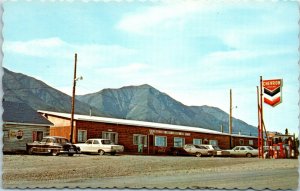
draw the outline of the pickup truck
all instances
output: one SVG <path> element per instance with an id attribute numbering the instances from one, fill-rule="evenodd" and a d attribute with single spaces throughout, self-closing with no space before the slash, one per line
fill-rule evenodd
<path id="1" fill-rule="evenodd" d="M 97 138 L 93 139 L 89 139 L 84 143 L 78 144 L 74 144 L 78 147 L 80 147 L 81 153 L 98 153 L 99 155 L 103 155 L 106 153 L 111 153 L 109 154 L 114 155 L 118 152 L 123 152 L 124 150 L 124 146 L 115 144 L 109 139 L 100 139 Z"/>

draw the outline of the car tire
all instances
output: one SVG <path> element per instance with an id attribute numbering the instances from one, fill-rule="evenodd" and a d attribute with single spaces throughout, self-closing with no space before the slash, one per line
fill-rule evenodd
<path id="1" fill-rule="evenodd" d="M 33 153 L 33 148 L 32 147 L 28 149 L 27 153 L 30 155 L 34 154 Z"/>
<path id="2" fill-rule="evenodd" d="M 196 157 L 201 157 L 203 155 L 201 153 L 197 152 L 196 155 Z"/>
<path id="3" fill-rule="evenodd" d="M 180 155 L 179 154 L 179 152 L 177 151 L 173 151 L 173 155 L 176 156 Z"/>
<path id="4" fill-rule="evenodd" d="M 68 156 L 74 156 L 74 154 L 73 153 L 69 153 Z"/>
<path id="5" fill-rule="evenodd" d="M 103 150 L 99 150 L 98 152 L 100 156 L 104 155 L 105 153 Z"/>
<path id="6" fill-rule="evenodd" d="M 112 152 L 109 154 L 113 155 L 116 155 L 116 152 Z"/>
<path id="7" fill-rule="evenodd" d="M 251 158 L 252 156 L 252 154 L 251 153 L 247 153 L 246 156 L 246 157 Z"/>
<path id="8" fill-rule="evenodd" d="M 51 152 L 51 155 L 54 156 L 58 156 L 59 154 L 59 150 L 55 149 L 54 148 Z"/>

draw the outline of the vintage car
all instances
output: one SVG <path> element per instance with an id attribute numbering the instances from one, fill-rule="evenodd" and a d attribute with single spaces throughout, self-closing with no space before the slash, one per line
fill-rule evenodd
<path id="1" fill-rule="evenodd" d="M 81 152 L 84 153 L 98 153 L 99 155 L 103 155 L 106 153 L 111 153 L 109 154 L 114 155 L 118 152 L 123 152 L 124 150 L 124 146 L 115 144 L 109 139 L 105 139 L 95 138 L 93 139 L 88 139 L 85 143 L 79 144 L 74 144 L 78 147 L 80 147 Z"/>
<path id="2" fill-rule="evenodd" d="M 60 154 L 69 154 L 67 155 L 72 156 L 75 154 L 79 154 L 80 152 L 80 148 L 75 146 L 75 145 L 70 143 L 66 138 L 58 136 L 45 136 L 40 142 L 36 141 L 35 141 L 32 143 L 27 143 L 26 146 L 26 150 L 28 154 L 36 154 L 34 153 L 41 154 L 52 154 L 50 155 L 56 156 Z"/>
<path id="3" fill-rule="evenodd" d="M 188 153 L 191 155 L 195 155 L 196 157 L 207 156 L 214 156 L 214 152 L 216 151 L 212 151 L 207 148 L 204 146 L 189 144 L 185 144 L 187 145 L 184 145 L 183 149 Z"/>
<path id="4" fill-rule="evenodd" d="M 254 156 L 258 156 L 258 150 L 253 148 L 250 146 L 237 146 L 230 150 L 226 150 L 229 151 L 231 156 L 245 156 L 250 158 L 250 157 Z"/>
<path id="5" fill-rule="evenodd" d="M 213 145 L 209 145 L 203 144 L 199 146 L 203 146 L 207 148 L 209 149 L 207 150 L 213 151 L 215 157 L 216 156 L 230 156 L 230 152 L 226 150 L 222 150 L 219 146 Z"/>

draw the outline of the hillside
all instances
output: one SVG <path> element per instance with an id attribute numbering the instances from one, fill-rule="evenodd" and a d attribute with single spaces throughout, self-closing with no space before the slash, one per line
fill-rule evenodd
<path id="1" fill-rule="evenodd" d="M 88 115 L 92 109 L 92 114 L 96 116 L 102 116 L 153 122 L 200 127 L 220 131 L 222 125 L 224 132 L 228 132 L 228 114 L 220 109 L 215 107 L 205 106 L 187 106 L 149 85 L 146 84 L 138 86 L 128 86 L 117 89 L 104 89 L 95 93 L 78 96 L 76 96 L 76 102 L 75 113 Z M 20 102 L 25 103 L 37 110 L 45 110 L 70 113 L 71 109 L 71 97 L 53 88 L 41 81 L 29 76 L 19 73 L 12 72 L 4 68 L 3 85 L 4 95 L 4 99 L 8 101 Z M 236 133 L 240 132 L 246 135 L 252 134 L 253 135 L 257 134 L 257 128 L 246 123 L 238 119 L 233 119 L 233 132 Z"/>
<path id="2" fill-rule="evenodd" d="M 45 110 L 61 112 L 65 112 L 69 113 L 71 110 L 71 98 L 70 96 L 55 89 L 49 86 L 43 82 L 32 77 L 19 73 L 12 72 L 5 68 L 3 68 L 4 72 L 3 79 L 4 100 L 9 101 L 25 103 L 37 110 Z M 77 100 L 75 108 L 75 113 L 84 114 L 89 114 L 90 106 Z M 93 113 L 97 115 L 105 115 L 95 108 L 92 108 Z"/>
<path id="3" fill-rule="evenodd" d="M 215 107 L 203 106 L 187 106 L 175 100 L 167 94 L 161 92 L 149 85 L 145 84 L 140 86 L 129 86 L 118 89 L 105 89 L 95 93 L 80 96 L 76 97 L 81 101 L 98 108 L 101 112 L 120 118 L 156 122 L 199 127 L 220 131 L 222 124 L 224 132 L 228 132 L 228 114 L 220 109 Z M 233 119 L 233 132 L 236 133 L 240 132 L 248 135 L 257 133 L 257 128 L 237 119 Z"/>

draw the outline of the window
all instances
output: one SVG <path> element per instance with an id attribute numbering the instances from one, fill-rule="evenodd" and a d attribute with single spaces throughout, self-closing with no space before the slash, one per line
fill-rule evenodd
<path id="1" fill-rule="evenodd" d="M 247 150 L 243 147 L 241 147 L 240 150 Z"/>
<path id="2" fill-rule="evenodd" d="M 78 142 L 85 142 L 87 139 L 87 131 L 85 130 L 78 130 Z"/>
<path id="3" fill-rule="evenodd" d="M 240 139 L 239 142 L 240 145 L 244 145 L 244 140 L 242 139 Z"/>
<path id="4" fill-rule="evenodd" d="M 113 144 L 111 140 L 101 140 L 101 143 L 104 145 L 109 145 L 114 144 L 114 142 Z"/>
<path id="5" fill-rule="evenodd" d="M 98 140 L 94 140 L 93 144 L 99 144 L 99 141 Z"/>
<path id="6" fill-rule="evenodd" d="M 202 143 L 202 139 L 193 139 L 193 144 L 196 145 L 201 145 Z"/>
<path id="7" fill-rule="evenodd" d="M 249 145 L 253 145 L 253 140 L 249 140 Z"/>
<path id="8" fill-rule="evenodd" d="M 148 146 L 147 145 L 147 136 L 145 135 L 138 134 L 134 134 L 133 137 L 133 144 L 136 145 L 143 144 L 144 147 Z"/>
<path id="9" fill-rule="evenodd" d="M 166 147 L 167 145 L 167 137 L 161 136 L 155 136 L 155 146 L 157 146 Z"/>
<path id="10" fill-rule="evenodd" d="M 209 144 L 212 145 L 217 146 L 218 145 L 218 141 L 216 140 L 209 140 Z"/>
<path id="11" fill-rule="evenodd" d="M 105 139 L 110 139 L 114 144 L 118 144 L 118 133 L 114 132 L 102 132 L 102 138 Z"/>
<path id="12" fill-rule="evenodd" d="M 41 141 L 43 138 L 43 131 L 33 131 L 32 133 L 33 141 Z"/>
<path id="13" fill-rule="evenodd" d="M 183 147 L 185 140 L 184 142 L 184 138 L 178 137 L 174 137 L 174 147 Z"/>

